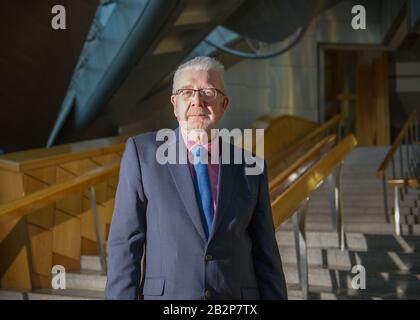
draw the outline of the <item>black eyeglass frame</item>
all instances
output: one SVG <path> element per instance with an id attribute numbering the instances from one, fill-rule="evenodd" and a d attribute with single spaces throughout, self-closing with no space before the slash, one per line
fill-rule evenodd
<path id="1" fill-rule="evenodd" d="M 177 90 L 172 94 L 177 95 L 179 95 L 181 91 L 186 90 L 190 90 L 194 92 L 199 92 L 200 95 L 200 91 L 205 90 L 216 90 L 216 92 L 221 94 L 222 96 L 226 96 L 224 92 L 219 89 L 210 87 L 210 88 L 193 89 L 189 88 L 182 88 Z M 213 98 L 217 98 L 217 94 L 216 96 Z M 191 98 L 193 96 L 192 94 Z"/>

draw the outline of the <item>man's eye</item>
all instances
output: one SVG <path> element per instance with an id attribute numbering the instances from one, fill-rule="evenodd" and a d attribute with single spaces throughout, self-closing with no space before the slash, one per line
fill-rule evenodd
<path id="1" fill-rule="evenodd" d="M 214 94 L 214 90 L 210 89 L 205 89 L 204 91 L 203 89 L 203 94 L 206 96 L 211 97 L 209 96 L 214 96 L 215 92 Z"/>

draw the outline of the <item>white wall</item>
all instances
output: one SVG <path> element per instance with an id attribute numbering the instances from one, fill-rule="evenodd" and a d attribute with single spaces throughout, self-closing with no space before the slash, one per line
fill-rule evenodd
<path id="1" fill-rule="evenodd" d="M 221 125 L 230 128 L 236 127 L 243 128 L 247 127 L 258 117 L 265 114 L 285 114 L 296 115 L 314 121 L 323 120 L 322 96 L 318 91 L 319 83 L 317 67 L 318 63 L 318 43 L 375 44 L 380 44 L 392 21 L 392 16 L 396 16 L 403 1 L 397 0 L 349 0 L 343 2 L 327 11 L 315 19 L 300 42 L 288 52 L 280 56 L 264 60 L 243 60 L 226 71 L 226 85 L 231 100 L 230 107 Z M 355 4 L 361 4 L 365 6 L 367 15 L 367 30 L 352 30 L 351 25 L 352 16 L 351 9 Z M 277 46 L 284 47 L 285 43 Z"/>

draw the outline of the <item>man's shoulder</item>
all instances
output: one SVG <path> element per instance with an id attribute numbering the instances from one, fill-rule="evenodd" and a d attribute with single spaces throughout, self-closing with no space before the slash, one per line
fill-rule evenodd
<path id="1" fill-rule="evenodd" d="M 152 141 L 156 141 L 156 137 L 157 131 L 151 131 L 143 133 L 130 137 L 137 142 L 142 143 L 146 143 Z"/>
<path id="2" fill-rule="evenodd" d="M 147 132 L 132 136 L 128 138 L 127 142 L 128 144 L 130 140 L 133 141 L 137 149 L 147 149 L 152 148 L 156 146 L 156 137 L 157 131 L 149 131 L 151 132 Z"/>

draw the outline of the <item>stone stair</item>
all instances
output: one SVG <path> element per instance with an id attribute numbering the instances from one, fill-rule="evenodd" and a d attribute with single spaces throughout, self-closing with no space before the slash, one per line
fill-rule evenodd
<path id="1" fill-rule="evenodd" d="M 420 256 L 419 193 L 415 190 L 409 190 L 401 204 L 402 224 L 403 236 L 395 236 L 392 214 L 385 215 L 383 199 L 382 181 L 375 177 L 375 172 L 386 153 L 386 148 L 358 148 L 347 158 L 343 168 L 343 215 L 346 244 L 346 248 L 343 252 L 338 247 L 338 235 L 333 229 L 331 219 L 328 186 L 324 184 L 314 192 L 309 203 L 306 222 L 308 254 L 309 284 L 309 299 L 420 299 Z M 282 258 L 290 299 L 303 299 L 298 277 L 292 221 L 286 221 L 276 232 L 277 240 Z M 352 288 L 352 280 L 358 273 L 351 272 L 354 265 L 362 265 L 366 272 L 366 289 L 356 290 Z M 388 194 L 389 208 L 392 208 L 393 194 L 389 189 Z"/>
<path id="2" fill-rule="evenodd" d="M 75 272 L 66 272 L 66 289 L 40 289 L 29 292 L 21 292 L 10 290 L 0 290 L 0 300 L 104 300 L 104 291 L 106 283 L 106 276 L 102 271 L 99 256 L 82 256 L 81 261 L 81 271 Z"/>

